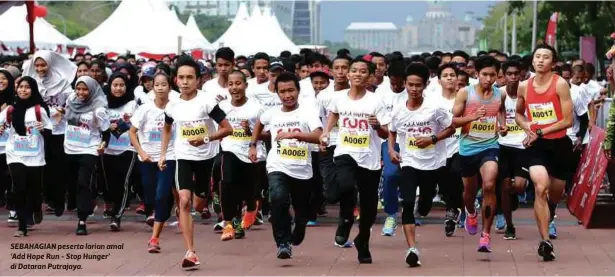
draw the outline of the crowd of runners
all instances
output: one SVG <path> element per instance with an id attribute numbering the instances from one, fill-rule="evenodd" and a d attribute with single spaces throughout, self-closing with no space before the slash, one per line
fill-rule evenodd
<path id="1" fill-rule="evenodd" d="M 20 62 L 6 62 L 0 70 L 0 189 L 12 223 L 17 225 L 16 237 L 28 236 L 31 225 L 42 223 L 44 211 L 61 217 L 66 210 L 77 211 L 76 235 L 88 235 L 87 218 L 94 213 L 98 196 L 104 200 L 103 214 L 113 232 L 121 231 L 122 216 L 133 198 L 140 202 L 137 211 L 153 229 L 146 248 L 149 253 L 161 253 L 161 232 L 174 210 L 187 249 L 180 267 L 187 270 L 200 266 L 193 241 L 193 211 L 206 220 L 214 214 L 219 218 L 213 231 L 221 233 L 221 241 L 243 238 L 250 227 L 270 221 L 279 260 L 292 258 L 292 247 L 303 243 L 307 226 L 318 224 L 317 217 L 327 214 L 327 204 L 339 205 L 337 230 L 331 236 L 336 247 L 356 247 L 359 263 L 372 263 L 369 241 L 379 208 L 388 215 L 380 234 L 391 237 L 397 232 L 398 214 L 407 249 L 404 260 L 411 266 L 421 265 L 415 237 L 422 217 L 428 216 L 435 198 L 441 196 L 447 209 L 442 235 L 452 237 L 460 226 L 478 238 L 478 252 L 491 253 L 492 225 L 503 232 L 506 240 L 517 239 L 512 214 L 519 204 L 517 195 L 532 185 L 535 193 L 534 207 L 537 225 L 538 253 L 546 262 L 555 259 L 554 247 L 556 206 L 570 189 L 571 180 L 606 91 L 594 78 L 595 67 L 583 60 L 559 61 L 556 51 L 549 45 L 539 45 L 530 56 L 507 55 L 497 51 L 481 52 L 471 57 L 463 51 L 426 53 L 405 58 L 399 51 L 384 55 L 376 52 L 356 57 L 343 48 L 332 58 L 306 49 L 294 55 L 286 51 L 274 58 L 262 52 L 249 57 L 236 56 L 231 48 L 218 48 L 213 61 L 196 60 L 187 55 L 144 61 L 129 55 L 111 59 L 87 54 L 68 59 L 54 52 L 40 50 Z M 351 239 L 352 226 L 358 221 L 358 233 Z"/>

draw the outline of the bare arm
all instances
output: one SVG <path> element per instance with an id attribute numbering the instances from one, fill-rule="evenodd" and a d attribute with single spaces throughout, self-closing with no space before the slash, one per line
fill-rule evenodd
<path id="1" fill-rule="evenodd" d="M 331 130 L 332 130 L 339 119 L 339 115 L 340 114 L 331 112 L 327 120 L 327 123 L 323 131 L 324 134 L 329 134 Z"/>
<path id="2" fill-rule="evenodd" d="M 477 119 L 475 116 L 471 116 L 463 117 L 463 113 L 465 108 L 465 103 L 467 99 L 467 92 L 465 87 L 458 92 L 456 96 L 455 101 L 453 108 L 453 124 L 455 128 L 464 126 L 473 121 Z"/>
<path id="3" fill-rule="evenodd" d="M 449 137 L 453 135 L 455 132 L 456 131 L 453 125 L 451 124 L 450 126 L 440 132 L 436 134 L 437 140 L 438 141 L 440 141 Z"/>
<path id="4" fill-rule="evenodd" d="M 502 99 L 500 108 L 498 112 L 498 121 L 501 127 L 502 126 L 507 126 L 506 123 L 506 109 L 505 107 L 506 93 L 502 93 Z"/>
<path id="5" fill-rule="evenodd" d="M 233 129 L 228 120 L 224 119 L 219 123 L 219 127 L 218 130 L 208 137 L 210 141 L 220 140 L 225 137 L 233 133 Z"/>
<path id="6" fill-rule="evenodd" d="M 570 95 L 570 91 L 569 86 L 563 78 L 559 78 L 557 83 L 556 90 L 560 100 L 561 106 L 561 110 L 563 119 L 546 128 L 542 130 L 543 134 L 545 135 L 559 131 L 563 129 L 571 128 L 573 121 L 573 104 Z"/>
<path id="7" fill-rule="evenodd" d="M 166 155 L 168 147 L 169 141 L 170 143 L 172 129 L 172 125 L 165 122 L 162 133 L 162 137 L 161 154 L 161 158 L 167 157 L 166 156 Z"/>
<path id="8" fill-rule="evenodd" d="M 525 105 L 525 94 L 527 87 L 527 82 L 525 81 L 520 83 L 518 89 L 517 100 L 516 105 L 515 120 L 518 126 L 522 128 L 525 132 L 532 132 L 530 128 L 530 123 L 525 115 L 526 110 Z"/>
<path id="9" fill-rule="evenodd" d="M 376 131 L 378 135 L 381 139 L 387 139 L 389 135 L 389 131 L 387 126 L 385 126 L 381 125 Z"/>
<path id="10" fill-rule="evenodd" d="M 257 119 L 253 132 L 251 139 L 251 145 L 253 145 L 262 138 L 263 129 L 263 125 L 261 124 L 260 119 Z"/>
<path id="11" fill-rule="evenodd" d="M 137 134 L 138 129 L 133 125 L 130 129 L 129 132 L 130 141 L 132 145 L 139 154 L 144 152 L 139 141 Z"/>
<path id="12" fill-rule="evenodd" d="M 316 129 L 315 129 L 311 132 L 306 133 L 304 132 L 293 132 L 292 134 L 294 138 L 300 141 L 310 143 L 318 144 L 320 143 L 319 139 L 322 134 L 322 128 L 318 128 Z"/>
<path id="13" fill-rule="evenodd" d="M 397 132 L 390 131 L 388 135 L 388 151 L 391 152 L 395 152 L 394 145 L 395 147 L 396 143 Z"/>

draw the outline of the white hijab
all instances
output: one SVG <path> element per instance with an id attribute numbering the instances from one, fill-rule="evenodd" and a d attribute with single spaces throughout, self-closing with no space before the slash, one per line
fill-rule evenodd
<path id="1" fill-rule="evenodd" d="M 33 58 L 24 64 L 24 75 L 34 78 L 37 82 L 39 89 L 41 95 L 46 102 L 52 97 L 62 93 L 67 93 L 72 91 L 71 82 L 75 77 L 77 70 L 77 66 L 69 60 L 58 53 L 46 50 L 39 50 L 34 54 Z M 36 73 L 35 62 L 38 58 L 44 60 L 48 65 L 48 73 L 42 78 Z"/>

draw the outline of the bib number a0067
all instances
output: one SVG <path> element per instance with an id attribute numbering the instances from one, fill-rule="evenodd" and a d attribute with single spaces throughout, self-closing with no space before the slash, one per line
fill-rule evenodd
<path id="1" fill-rule="evenodd" d="M 307 165 L 309 158 L 309 152 L 308 145 L 305 143 L 294 141 L 281 140 L 277 142 L 277 153 L 279 157 L 285 160 L 291 164 L 300 165 Z"/>
<path id="2" fill-rule="evenodd" d="M 553 123 L 557 122 L 557 117 L 553 103 L 549 102 L 550 103 L 529 104 L 528 106 L 532 117 L 532 121 L 536 122 L 539 125 L 544 125 Z"/>
<path id="3" fill-rule="evenodd" d="M 469 135 L 473 137 L 486 139 L 494 137 L 496 132 L 496 122 L 497 120 L 495 116 L 490 117 L 485 117 L 475 121 L 471 121 Z"/>
<path id="4" fill-rule="evenodd" d="M 370 152 L 370 136 L 369 132 L 345 131 L 340 130 L 339 136 L 341 137 L 341 144 L 348 149 L 353 152 Z"/>

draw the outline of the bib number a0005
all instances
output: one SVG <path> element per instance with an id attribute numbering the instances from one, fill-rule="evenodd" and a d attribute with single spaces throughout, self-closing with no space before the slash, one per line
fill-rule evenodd
<path id="1" fill-rule="evenodd" d="M 532 117 L 532 121 L 536 122 L 539 125 L 544 125 L 553 123 L 557 122 L 557 118 L 554 106 L 552 102 L 548 102 L 550 103 L 530 104 L 528 105 Z"/>
<path id="2" fill-rule="evenodd" d="M 476 121 L 471 121 L 469 135 L 476 138 L 480 138 L 484 139 L 493 138 L 496 132 L 496 122 L 497 120 L 495 116 L 490 117 L 485 117 L 480 119 Z"/>
<path id="3" fill-rule="evenodd" d="M 294 141 L 281 140 L 277 142 L 277 153 L 279 157 L 291 164 L 298 165 L 307 165 L 309 158 L 309 152 L 308 145 L 305 143 Z"/>
<path id="4" fill-rule="evenodd" d="M 524 133 L 524 130 L 518 125 L 514 119 L 506 119 L 506 124 L 508 129 L 508 133 L 511 134 L 520 134 Z"/>

